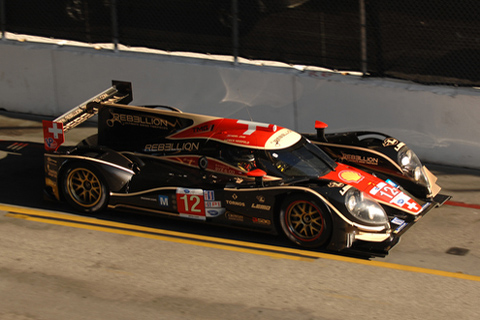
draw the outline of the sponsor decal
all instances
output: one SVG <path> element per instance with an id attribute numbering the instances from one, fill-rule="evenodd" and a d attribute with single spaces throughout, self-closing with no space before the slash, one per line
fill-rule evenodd
<path id="1" fill-rule="evenodd" d="M 204 190 L 204 199 L 207 201 L 214 201 L 215 199 L 215 195 L 213 190 Z"/>
<path id="2" fill-rule="evenodd" d="M 213 166 L 213 171 L 223 174 L 232 175 L 242 175 L 245 173 L 233 167 L 220 163 L 215 162 Z"/>
<path id="3" fill-rule="evenodd" d="M 371 189 L 369 193 L 373 195 L 376 195 L 381 189 L 387 185 L 386 183 L 382 182 L 379 183 Z"/>
<path id="4" fill-rule="evenodd" d="M 344 160 L 361 164 L 376 165 L 374 166 L 378 165 L 378 158 L 372 157 L 361 156 L 359 155 L 342 153 L 342 155 L 341 159 Z"/>
<path id="5" fill-rule="evenodd" d="M 301 136 L 297 133 L 293 131 L 286 129 L 282 129 L 272 134 L 268 139 L 265 144 L 265 148 L 270 149 L 278 149 L 293 145 L 295 143 L 300 140 Z"/>
<path id="6" fill-rule="evenodd" d="M 271 206 L 262 204 L 258 204 L 252 203 L 251 208 L 256 209 L 268 211 L 271 209 Z"/>
<path id="7" fill-rule="evenodd" d="M 344 186 L 339 192 L 343 197 L 349 189 L 353 187 L 350 185 L 344 185 Z"/>
<path id="8" fill-rule="evenodd" d="M 416 211 L 419 209 L 417 205 L 410 197 L 402 192 L 398 192 L 400 193 L 389 202 L 395 204 L 401 207 L 405 207 L 404 206 L 410 210 Z"/>
<path id="9" fill-rule="evenodd" d="M 388 184 L 394 187 L 398 188 L 398 185 L 396 183 L 389 179 L 385 180 Z"/>
<path id="10" fill-rule="evenodd" d="M 179 216 L 183 218 L 187 218 L 191 219 L 204 221 L 206 220 L 206 216 L 204 215 L 200 215 L 184 213 L 179 213 Z"/>
<path id="11" fill-rule="evenodd" d="M 383 141 L 383 146 L 386 147 L 394 146 L 398 144 L 400 142 L 396 139 L 391 137 L 387 138 Z"/>
<path id="12" fill-rule="evenodd" d="M 280 145 L 280 141 L 284 138 L 291 133 L 293 132 L 289 130 L 285 130 L 285 131 L 277 136 L 271 141 L 275 146 L 279 146 Z"/>
<path id="13" fill-rule="evenodd" d="M 406 227 L 409 224 L 405 222 L 403 223 L 394 230 L 395 235 L 397 233 L 398 233 Z"/>
<path id="14" fill-rule="evenodd" d="M 401 142 L 393 149 L 398 152 L 404 145 L 405 147 L 405 143 Z"/>
<path id="15" fill-rule="evenodd" d="M 206 212 L 206 217 L 207 217 L 211 218 L 216 217 L 224 213 L 226 209 L 222 208 L 218 208 L 220 209 L 208 209 Z"/>
<path id="16" fill-rule="evenodd" d="M 42 122 L 43 126 L 44 146 L 46 151 L 56 151 L 61 144 L 65 141 L 64 138 L 63 123 L 56 122 L 44 120 Z"/>
<path id="17" fill-rule="evenodd" d="M 237 206 L 241 207 L 245 207 L 245 203 L 243 202 L 231 200 L 226 200 L 226 203 L 229 205 Z"/>
<path id="18" fill-rule="evenodd" d="M 205 201 L 205 207 L 208 208 L 220 208 L 221 206 L 221 201 Z"/>
<path id="19" fill-rule="evenodd" d="M 143 151 L 147 152 L 167 152 L 190 151 L 198 151 L 200 143 L 198 142 L 177 142 L 175 143 L 166 143 L 146 144 Z"/>
<path id="20" fill-rule="evenodd" d="M 361 174 L 355 171 L 349 170 L 344 170 L 339 173 L 339 178 L 348 183 L 357 183 L 363 180 L 364 178 Z"/>
<path id="21" fill-rule="evenodd" d="M 191 166 L 197 166 L 199 161 L 198 160 L 198 156 L 192 156 L 186 155 L 188 156 L 177 155 L 179 156 L 165 156 L 163 159 L 174 162 L 177 162 L 185 164 Z"/>
<path id="22" fill-rule="evenodd" d="M 92 101 L 99 103 L 100 103 L 108 98 L 109 98 L 108 101 L 105 102 L 107 103 L 115 103 L 119 101 L 128 96 L 128 94 L 121 96 L 117 95 L 113 95 L 109 99 L 110 93 L 106 93 L 101 95 L 100 95 L 95 99 Z"/>
<path id="23" fill-rule="evenodd" d="M 153 116 L 137 115 L 118 113 L 116 113 L 111 110 L 109 110 L 112 116 L 112 118 L 106 121 L 107 126 L 112 127 L 117 123 L 121 125 L 127 125 L 140 126 L 149 128 L 162 129 L 166 130 L 176 128 L 179 124 L 178 120 L 174 123 L 162 118 Z"/>
<path id="24" fill-rule="evenodd" d="M 168 207 L 169 205 L 169 200 L 168 196 L 163 195 L 159 195 L 158 198 L 159 205 L 164 207 Z"/>
<path id="25" fill-rule="evenodd" d="M 383 142 L 383 146 L 386 147 L 390 147 L 395 146 L 394 150 L 398 152 L 404 145 L 405 147 L 405 143 L 401 142 L 398 140 L 394 138 L 390 137 L 391 138 L 386 138 Z"/>
<path id="26" fill-rule="evenodd" d="M 332 181 L 328 184 L 329 189 L 330 188 L 339 188 L 344 187 L 344 184 L 340 182 Z"/>
<path id="27" fill-rule="evenodd" d="M 210 125 L 202 125 L 195 127 L 192 129 L 194 133 L 207 132 L 213 131 L 214 125 L 212 124 Z"/>
<path id="28" fill-rule="evenodd" d="M 237 144 L 248 145 L 250 144 L 250 141 L 242 139 L 236 139 L 237 135 L 228 135 L 225 139 L 226 142 L 229 142 Z"/>
<path id="29" fill-rule="evenodd" d="M 257 195 L 259 196 L 256 196 L 256 198 L 260 203 L 264 203 L 265 201 L 265 197 L 261 195 Z"/>
<path id="30" fill-rule="evenodd" d="M 57 173 L 56 169 L 53 169 L 48 166 L 47 165 L 46 174 L 46 175 L 53 179 L 57 179 L 58 175 L 58 171 Z"/>
<path id="31" fill-rule="evenodd" d="M 144 201 L 157 202 L 157 199 L 148 197 L 142 197 L 144 196 L 140 197 L 140 200 Z"/>
<path id="32" fill-rule="evenodd" d="M 58 174 L 57 170 L 58 168 L 58 161 L 52 158 L 48 157 L 46 159 L 46 174 L 50 177 L 54 179 L 56 179 Z"/>
<path id="33" fill-rule="evenodd" d="M 397 217 L 395 217 L 395 218 L 391 220 L 391 223 L 398 225 L 401 225 L 406 222 L 404 220 Z"/>
<path id="34" fill-rule="evenodd" d="M 233 221 L 242 222 L 244 221 L 244 217 L 241 215 L 236 214 L 230 212 L 226 213 L 227 220 L 228 219 Z"/>
<path id="35" fill-rule="evenodd" d="M 257 224 L 270 225 L 271 225 L 271 220 L 262 218 L 252 217 L 252 222 Z"/>

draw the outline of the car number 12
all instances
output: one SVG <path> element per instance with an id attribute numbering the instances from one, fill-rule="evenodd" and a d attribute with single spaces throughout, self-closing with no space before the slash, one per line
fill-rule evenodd
<path id="1" fill-rule="evenodd" d="M 194 195 L 188 195 L 186 194 L 182 196 L 181 195 L 180 199 L 183 200 L 183 207 L 185 212 L 196 213 L 201 213 L 201 209 L 199 209 L 199 205 L 201 201 L 200 196 Z"/>
<path id="2" fill-rule="evenodd" d="M 382 189 L 384 190 L 380 190 L 380 194 L 389 198 L 392 199 L 401 191 L 392 187 L 387 187 L 387 186 Z"/>
<path id="3" fill-rule="evenodd" d="M 190 189 L 178 188 L 176 192 L 177 204 L 177 209 L 180 215 L 185 217 L 197 219 L 205 219 L 205 208 L 204 193 L 202 189 Z"/>

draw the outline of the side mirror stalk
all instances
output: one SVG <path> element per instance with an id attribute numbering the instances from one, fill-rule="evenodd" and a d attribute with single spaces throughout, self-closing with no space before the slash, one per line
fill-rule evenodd
<path id="1" fill-rule="evenodd" d="M 253 170 L 248 172 L 247 175 L 247 176 L 256 178 L 255 179 L 255 182 L 257 186 L 263 187 L 264 186 L 264 182 L 263 179 L 266 175 L 266 172 L 260 169 L 255 169 Z"/>
<path id="2" fill-rule="evenodd" d="M 315 120 L 315 127 L 317 134 L 318 141 L 327 142 L 327 140 L 325 136 L 325 130 L 328 126 L 326 123 L 322 122 L 317 120 L 316 122 Z"/>

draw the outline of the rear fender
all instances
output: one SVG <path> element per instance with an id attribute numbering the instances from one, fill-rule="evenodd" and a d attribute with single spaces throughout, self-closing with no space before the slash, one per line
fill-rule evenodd
<path id="1" fill-rule="evenodd" d="M 135 174 L 134 168 L 136 167 L 135 163 L 120 153 L 110 149 L 98 147 L 99 148 L 78 148 L 72 153 L 62 157 L 64 160 L 59 171 L 60 182 L 62 181 L 63 173 L 67 167 L 75 163 L 81 162 L 88 163 L 95 167 L 102 175 L 111 192 L 118 192 L 127 187 L 129 182 Z"/>

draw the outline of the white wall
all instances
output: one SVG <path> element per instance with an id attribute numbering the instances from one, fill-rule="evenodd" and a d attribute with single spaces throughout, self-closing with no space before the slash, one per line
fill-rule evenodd
<path id="1" fill-rule="evenodd" d="M 480 168 L 480 103 L 480 92 L 472 88 L 459 88 L 423 86 L 402 81 L 363 78 L 318 70 L 304 71 L 284 66 L 261 66 L 257 63 L 241 63 L 235 66 L 231 61 L 220 61 L 206 57 L 180 57 L 175 55 L 150 51 L 138 52 L 134 50 L 116 52 L 80 45 L 67 46 L 54 43 L 38 43 L 7 40 L 0 42 L 0 108 L 11 111 L 38 114 L 53 118 L 75 106 L 108 87 L 112 79 L 132 81 L 134 89 L 134 104 L 161 104 L 179 107 L 184 111 L 274 123 L 304 132 L 313 132 L 314 120 L 321 120 L 329 124 L 328 131 L 371 130 L 387 133 L 405 142 L 412 147 L 423 161 L 472 168 Z"/>

